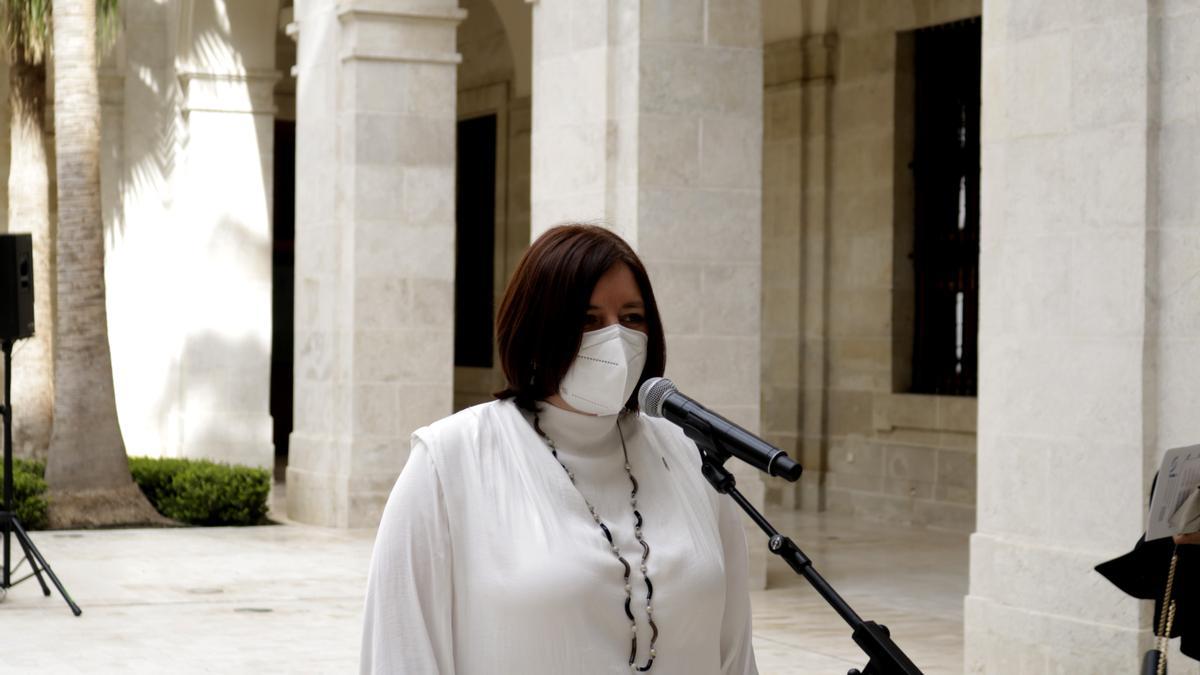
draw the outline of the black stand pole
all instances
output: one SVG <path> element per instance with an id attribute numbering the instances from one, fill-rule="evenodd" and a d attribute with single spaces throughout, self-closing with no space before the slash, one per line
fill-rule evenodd
<path id="1" fill-rule="evenodd" d="M 8 589 L 32 577 L 36 577 L 45 596 L 50 596 L 50 591 L 42 575 L 44 571 L 66 602 L 76 617 L 83 613 L 72 599 L 19 522 L 15 510 L 12 434 L 11 377 L 13 340 L 5 337 L 2 341 L 4 373 L 4 404 L 1 409 L 4 425 L 3 454 L 3 504 L 0 510 L 0 529 L 3 539 L 3 559 L 0 571 L 0 593 L 6 593 Z M 11 563 L 11 547 L 10 538 L 14 533 L 25 557 L 14 567 Z M 13 581 L 13 574 L 25 561 L 29 562 L 32 572 Z"/>
<path id="2" fill-rule="evenodd" d="M 784 559 L 795 572 L 804 577 L 821 596 L 846 622 L 853 630 L 852 638 L 868 656 L 868 662 L 862 670 L 852 669 L 848 675 L 923 675 L 920 671 L 892 640 L 886 627 L 871 621 L 864 621 L 815 569 L 811 561 L 791 539 L 781 535 L 761 513 L 736 489 L 734 476 L 723 466 L 732 454 L 724 450 L 716 439 L 684 425 L 683 430 L 700 448 L 702 459 L 702 473 L 718 493 L 729 495 L 750 517 L 769 538 L 769 550 Z"/>

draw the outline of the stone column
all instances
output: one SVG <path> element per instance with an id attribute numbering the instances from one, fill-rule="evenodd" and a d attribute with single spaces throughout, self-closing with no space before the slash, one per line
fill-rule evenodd
<path id="1" fill-rule="evenodd" d="M 339 527 L 363 527 L 376 525 L 387 496 L 408 455 L 410 432 L 452 412 L 456 65 L 455 28 L 465 15 L 453 2 L 298 1 L 294 12 L 298 23 L 295 420 L 287 474 L 289 516 L 300 521 Z"/>
<path id="2" fill-rule="evenodd" d="M 181 455 L 268 468 L 273 465 L 272 428 L 268 405 L 271 333 L 271 202 L 275 71 L 205 72 L 196 70 L 179 72 L 187 137 L 178 214 L 186 224 L 182 246 L 192 254 L 183 257 L 181 275 L 185 324 L 180 360 Z"/>
<path id="3" fill-rule="evenodd" d="M 183 161 L 176 179 L 174 214 L 183 228 L 178 243 L 181 247 L 179 277 L 184 331 L 179 355 L 180 399 L 180 454 L 266 468 L 273 466 L 272 425 L 268 406 L 271 333 L 271 260 L 274 85 L 279 75 L 274 69 L 274 38 L 277 28 L 277 2 L 235 3 L 219 0 L 196 0 L 184 4 L 176 65 L 181 95 Z"/>
<path id="4" fill-rule="evenodd" d="M 1200 180 L 1200 103 L 1194 73 L 1200 62 L 1194 37 L 1200 10 L 1177 1 L 1069 8 L 1030 0 L 995 0 L 984 4 L 981 225 L 981 283 L 978 530 L 971 539 L 971 589 L 965 605 L 965 671 L 972 673 L 1122 672 L 1132 670 L 1149 643 L 1150 605 L 1129 599 L 1091 570 L 1096 563 L 1128 550 L 1143 529 L 1150 480 L 1163 450 L 1200 440 L 1200 315 L 1197 310 L 1200 293 L 1200 199 L 1194 185 Z M 1197 670 L 1176 658 L 1171 669 Z"/>
<path id="5" fill-rule="evenodd" d="M 796 486 L 777 478 L 769 479 L 769 489 L 780 491 L 780 506 L 816 511 L 824 508 L 827 403 L 826 362 L 828 295 L 827 244 L 830 224 L 829 167 L 830 110 L 836 36 L 828 31 L 769 43 L 765 48 L 763 231 L 763 310 L 762 401 L 765 438 L 801 461 L 806 470 Z"/>
<path id="6" fill-rule="evenodd" d="M 668 334 L 669 375 L 682 390 L 753 431 L 759 427 L 761 243 L 763 61 L 759 3 L 751 0 L 695 0 L 668 3 L 627 0 L 541 0 L 534 7 L 531 235 L 535 237 L 561 221 L 600 220 L 633 243 L 649 268 Z M 765 584 L 765 545 L 760 532 L 748 530 L 754 584 Z M 743 491 L 761 505 L 764 485 L 756 472 L 731 461 Z"/>
<path id="7" fill-rule="evenodd" d="M 182 177 L 187 164 L 178 53 L 175 45 L 182 7 L 143 2 L 121 3 L 122 32 L 116 45 L 101 65 L 102 131 L 101 197 L 105 220 L 107 308 L 117 409 L 126 448 L 130 455 L 180 456 L 182 420 L 179 346 L 194 324 L 182 307 L 181 294 L 186 284 L 197 280 L 181 278 L 182 262 L 196 252 L 182 243 L 192 228 Z"/>

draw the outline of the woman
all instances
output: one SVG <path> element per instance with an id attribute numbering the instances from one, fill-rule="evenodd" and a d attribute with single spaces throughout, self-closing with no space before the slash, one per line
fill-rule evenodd
<path id="1" fill-rule="evenodd" d="M 630 247 L 615 234 L 595 226 L 567 225 L 548 230 L 524 255 L 506 292 L 498 318 L 499 355 L 508 385 L 492 402 L 470 408 L 414 432 L 411 454 L 384 510 L 369 575 L 361 667 L 363 673 L 513 673 L 554 675 L 646 672 L 688 675 L 757 673 L 752 650 L 745 539 L 735 506 L 712 490 L 701 477 L 696 446 L 669 422 L 636 414 L 636 389 L 644 380 L 664 374 L 665 352 L 662 324 L 645 268 Z"/>

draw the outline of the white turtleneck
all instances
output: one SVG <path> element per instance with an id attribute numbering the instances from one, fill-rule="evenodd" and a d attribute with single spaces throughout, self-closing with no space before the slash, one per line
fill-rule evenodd
<path id="1" fill-rule="evenodd" d="M 588 512 L 584 498 L 595 507 L 633 571 L 631 579 L 639 665 L 647 662 L 651 633 L 646 610 L 646 585 L 640 570 L 642 548 L 636 541 L 622 436 L 633 475 L 639 483 L 638 506 L 650 554 L 646 562 L 654 593 L 651 603 L 659 633 L 652 673 L 697 675 L 756 672 L 751 647 L 745 540 L 735 506 L 714 492 L 701 477 L 696 447 L 670 423 L 635 414 L 611 417 L 588 416 L 541 403 L 538 415 L 541 429 L 557 448 L 559 461 L 575 474 L 574 486 L 531 423 L 533 417 L 508 400 L 475 406 L 414 433 L 412 454 L 391 495 L 378 532 L 368 585 L 361 668 L 364 673 L 546 673 L 630 673 L 631 623 L 625 612 L 623 569 Z"/>
<path id="2" fill-rule="evenodd" d="M 622 433 L 628 431 L 637 418 L 627 415 L 622 429 L 618 429 L 618 415 L 596 416 L 572 412 L 543 402 L 537 415 L 541 430 L 555 445 L 559 461 L 575 474 L 575 484 L 579 491 L 598 511 L 611 530 L 625 531 L 627 522 L 632 522 L 629 474 L 624 470 L 625 461 L 622 449 Z"/>

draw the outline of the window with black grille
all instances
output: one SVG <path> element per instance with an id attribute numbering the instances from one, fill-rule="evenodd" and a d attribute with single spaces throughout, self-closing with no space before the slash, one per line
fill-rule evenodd
<path id="1" fill-rule="evenodd" d="M 493 114 L 459 121 L 457 128 L 455 331 L 454 344 L 454 361 L 456 366 L 491 368 L 493 360 L 493 311 L 496 171 L 495 167 L 497 148 L 497 116 Z"/>
<path id="2" fill-rule="evenodd" d="M 911 326 L 911 393 L 975 396 L 977 387 L 979 243 L 979 197 L 981 22 L 978 18 L 913 31 L 907 48 L 911 50 L 911 198 L 911 235 L 897 238 L 910 244 L 912 313 L 908 322 Z"/>

